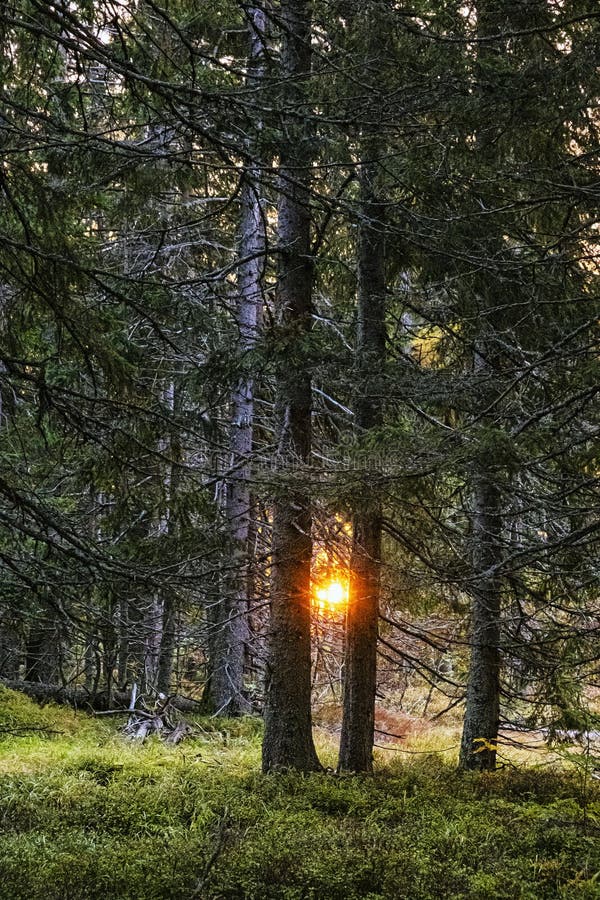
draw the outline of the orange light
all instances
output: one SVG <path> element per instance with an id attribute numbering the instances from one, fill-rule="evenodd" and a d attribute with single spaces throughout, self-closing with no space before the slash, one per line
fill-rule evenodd
<path id="1" fill-rule="evenodd" d="M 348 587 L 342 581 L 331 581 L 317 588 L 315 592 L 318 607 L 322 611 L 334 611 L 341 610 L 348 603 Z"/>

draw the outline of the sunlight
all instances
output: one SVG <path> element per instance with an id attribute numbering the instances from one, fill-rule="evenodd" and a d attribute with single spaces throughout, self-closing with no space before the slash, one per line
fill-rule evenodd
<path id="1" fill-rule="evenodd" d="M 315 593 L 318 607 L 320 611 L 340 611 L 347 605 L 348 599 L 348 586 L 340 580 L 332 580 L 316 588 Z"/>

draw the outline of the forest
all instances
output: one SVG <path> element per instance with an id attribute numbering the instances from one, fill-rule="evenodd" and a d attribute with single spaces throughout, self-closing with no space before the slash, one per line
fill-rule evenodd
<path id="1" fill-rule="evenodd" d="M 435 900 L 439 898 L 600 898 L 600 10 L 595 0 L 56 0 L 5 0 L 0 6 L 0 791 L 0 898 L 32 900 L 203 898 L 207 900 Z"/>

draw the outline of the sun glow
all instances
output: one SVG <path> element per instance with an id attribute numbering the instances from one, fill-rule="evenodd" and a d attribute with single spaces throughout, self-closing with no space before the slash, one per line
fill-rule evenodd
<path id="1" fill-rule="evenodd" d="M 332 580 L 317 587 L 315 591 L 316 601 L 318 608 L 322 611 L 342 611 L 348 602 L 348 585 L 339 580 Z"/>

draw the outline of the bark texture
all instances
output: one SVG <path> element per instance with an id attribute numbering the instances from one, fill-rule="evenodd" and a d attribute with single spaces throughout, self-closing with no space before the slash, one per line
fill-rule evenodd
<path id="1" fill-rule="evenodd" d="M 467 695 L 459 762 L 460 768 L 474 770 L 494 770 L 496 763 L 496 747 L 499 728 L 501 582 L 496 570 L 502 559 L 501 540 L 502 517 L 500 492 L 489 472 L 482 469 L 477 476 L 474 486 L 473 539 L 473 575 L 471 641 L 471 658 L 467 686 Z"/>
<path id="2" fill-rule="evenodd" d="M 263 770 L 267 772 L 292 768 L 304 771 L 320 769 L 312 737 L 311 709 L 310 576 L 312 551 L 310 499 L 307 495 L 302 468 L 309 460 L 311 448 L 311 381 L 306 359 L 305 343 L 311 326 L 311 303 L 313 268 L 310 253 L 310 136 L 306 118 L 302 117 L 304 80 L 310 72 L 310 4 L 304 0 L 285 0 L 280 5 L 282 74 L 284 81 L 284 124 L 280 157 L 281 196 L 278 213 L 278 234 L 281 263 L 276 298 L 282 350 L 277 375 L 278 444 L 277 463 L 281 486 L 273 504 L 271 611 L 265 709 L 265 733 L 263 745 Z"/>
<path id="3" fill-rule="evenodd" d="M 156 688 L 159 693 L 168 694 L 170 690 L 176 642 L 176 617 L 175 597 L 168 591 L 163 597 L 162 620 L 162 630 L 156 679 Z"/>
<path id="4" fill-rule="evenodd" d="M 215 714 L 233 716 L 251 712 L 251 705 L 244 692 L 244 674 L 249 638 L 248 618 L 250 606 L 248 569 L 249 561 L 248 547 L 252 501 L 250 485 L 254 411 L 254 381 L 250 374 L 242 374 L 233 390 L 231 402 L 230 453 L 230 473 L 227 481 L 226 512 L 231 550 L 231 559 L 223 581 L 223 592 L 214 614 L 211 669 L 207 701 Z M 241 260 L 237 282 L 238 357 L 243 368 L 245 359 L 255 346 L 262 314 L 265 237 L 264 221 L 260 201 L 260 173 L 257 167 L 247 167 L 241 193 L 241 211 L 239 253 Z M 265 11 L 250 7 L 247 12 L 250 18 L 250 49 L 247 80 L 251 87 L 259 87 L 264 74 L 264 56 L 267 26 Z"/>
<path id="5" fill-rule="evenodd" d="M 474 465 L 472 481 L 473 511 L 472 518 L 471 653 L 459 763 L 460 768 L 470 770 L 495 770 L 500 709 L 500 656 L 502 583 L 499 571 L 504 554 L 501 541 L 503 520 L 499 470 L 490 447 L 482 447 Z M 475 337 L 474 358 L 474 374 L 480 381 L 480 397 L 475 414 L 480 413 L 483 428 L 495 426 L 494 415 L 498 415 L 498 381 L 501 369 L 501 352 L 496 331 L 502 328 L 498 320 L 504 299 L 495 295 L 495 285 L 489 282 L 489 275 L 482 281 L 477 299 L 479 307 L 479 334 Z M 477 75 L 480 95 L 485 99 L 491 90 L 485 67 L 502 51 L 499 40 L 489 42 L 490 37 L 499 38 L 501 30 L 509 20 L 503 0 L 477 0 L 477 27 L 482 43 L 478 48 L 475 70 Z M 481 157 L 492 161 L 495 148 L 489 137 L 477 134 L 478 151 Z M 497 251 L 497 240 L 491 239 L 488 252 L 489 258 L 493 259 Z M 483 196 L 482 205 L 487 206 L 487 200 Z"/>
<path id="6" fill-rule="evenodd" d="M 362 497 L 356 505 L 353 517 L 353 538 L 349 600 L 346 625 L 346 647 L 343 686 L 343 716 L 338 768 L 342 771 L 372 772 L 376 680 L 376 665 L 380 586 L 382 518 L 380 500 Z M 385 321 L 385 238 L 382 203 L 378 195 L 378 141 L 365 141 L 364 153 L 369 161 L 362 165 L 360 174 L 361 196 L 361 221 L 359 235 L 358 281 L 358 318 L 356 378 L 358 389 L 355 405 L 355 424 L 363 432 L 381 425 L 383 417 L 381 377 L 385 359 L 386 326 Z"/>

